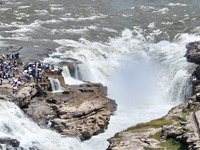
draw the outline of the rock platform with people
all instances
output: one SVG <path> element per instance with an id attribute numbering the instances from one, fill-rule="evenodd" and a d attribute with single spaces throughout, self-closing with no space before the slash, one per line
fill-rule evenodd
<path id="1" fill-rule="evenodd" d="M 18 105 L 33 121 L 37 122 L 40 126 L 54 130 L 62 134 L 78 137 L 82 140 L 86 140 L 97 134 L 104 132 L 107 128 L 109 123 L 110 117 L 116 109 L 117 105 L 114 100 L 107 98 L 107 87 L 99 83 L 93 83 L 85 82 L 85 84 L 75 85 L 66 85 L 62 74 L 62 70 L 61 66 L 56 66 L 38 61 L 23 62 L 23 58 L 18 51 L 10 51 L 9 54 L 0 54 L 0 75 L 1 79 L 0 92 L 0 99 L 11 101 Z M 58 79 L 62 87 L 63 91 L 53 93 L 50 80 L 51 78 Z M 73 63 L 62 63 L 69 65 L 73 70 Z M 18 146 L 9 145 L 15 147 L 20 147 L 20 143 L 19 139 L 11 139 L 19 141 Z M 72 61 L 71 57 L 69 61 Z"/>
<path id="2" fill-rule="evenodd" d="M 62 71 L 63 70 L 59 68 L 56 70 L 54 69 L 54 65 L 46 64 L 39 61 L 27 63 L 28 64 L 24 64 L 20 58 L 19 53 L 15 53 L 13 54 L 1 54 L 0 57 L 0 89 L 7 87 L 7 89 L 10 90 L 5 92 L 7 93 L 11 93 L 15 94 L 19 92 L 19 91 L 25 84 L 34 83 L 37 85 L 41 85 L 45 88 L 51 90 L 49 80 L 48 81 L 49 76 L 61 76 Z M 4 94 L 2 93 L 6 91 L 5 90 L 1 90 L 0 94 Z M 12 92 L 11 89 L 11 85 L 12 87 Z"/>

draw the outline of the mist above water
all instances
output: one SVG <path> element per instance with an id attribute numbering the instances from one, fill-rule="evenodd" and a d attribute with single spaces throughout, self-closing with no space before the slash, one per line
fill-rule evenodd
<path id="1" fill-rule="evenodd" d="M 65 62 L 69 57 L 79 60 L 83 64 L 76 65 L 78 73 L 72 77 L 67 66 L 63 66 L 64 71 L 63 74 L 66 84 L 76 84 L 84 82 L 82 81 L 101 82 L 108 87 L 108 96 L 113 99 L 118 103 L 118 109 L 111 118 L 108 130 L 97 136 L 92 137 L 91 140 L 81 143 L 79 140 L 68 137 L 62 137 L 58 134 L 48 130 L 40 128 L 28 119 L 14 104 L 1 102 L 2 115 L 0 114 L 1 135 L 6 135 L 18 139 L 24 147 L 32 146 L 36 146 L 40 149 L 82 149 L 87 150 L 92 149 L 101 150 L 105 150 L 108 145 L 106 139 L 112 136 L 116 133 L 140 122 L 148 121 L 165 115 L 170 108 L 185 101 L 189 95 L 190 91 L 189 77 L 194 65 L 187 62 L 183 56 L 185 55 L 185 45 L 189 42 L 200 40 L 199 19 L 199 4 L 197 1 L 177 0 L 176 3 L 172 0 L 159 1 L 151 0 L 128 0 L 124 1 L 118 0 L 86 0 L 82 1 L 78 0 L 68 1 L 64 0 L 54 1 L 46 0 L 40 1 L 4 0 L 2 5 L 0 5 L 0 42 L 1 46 L 19 45 L 24 47 L 21 55 L 28 58 L 35 58 L 39 52 L 46 53 L 50 53 L 45 48 L 56 49 L 50 56 L 43 61 L 56 65 L 61 62 Z M 4 125 L 11 129 L 8 134 Z M 11 114 L 8 119 L 5 114 Z"/>
<path id="2" fill-rule="evenodd" d="M 153 68 L 151 62 L 136 62 L 132 61 L 125 64 L 124 64 L 119 67 L 118 68 L 113 75 L 114 79 L 111 80 L 111 84 L 109 87 L 109 93 L 112 97 L 112 98 L 117 100 L 118 99 L 123 100 L 116 102 L 120 105 L 124 105 L 128 107 L 131 107 L 135 105 L 147 105 L 153 103 L 154 100 L 155 102 L 155 96 L 159 95 L 158 94 L 156 87 L 155 89 L 156 77 L 156 72 Z"/>

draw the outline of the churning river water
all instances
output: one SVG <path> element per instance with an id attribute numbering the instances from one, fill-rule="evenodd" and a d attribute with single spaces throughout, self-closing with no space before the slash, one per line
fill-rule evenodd
<path id="1" fill-rule="evenodd" d="M 23 148 L 34 147 L 40 150 L 105 150 L 108 145 L 107 139 L 116 133 L 140 122 L 148 121 L 165 115 L 171 107 L 184 102 L 188 98 L 191 87 L 189 83 L 190 74 L 195 66 L 187 62 L 184 56 L 186 51 L 185 47 L 188 42 L 200 40 L 200 28 L 199 24 L 200 20 L 200 5 L 198 0 L 123 0 L 36 0 L 32 1 L 18 0 L 2 0 L 0 7 L 0 47 L 4 47 L 12 45 L 18 45 L 23 46 L 21 55 L 25 57 L 43 57 L 36 54 L 48 53 L 47 48 L 56 50 L 42 61 L 54 64 L 66 61 L 68 57 L 77 59 L 83 63 L 76 66 L 76 75 L 70 76 L 67 67 L 63 65 L 65 81 L 68 84 L 75 84 L 79 83 L 83 80 L 94 82 L 101 82 L 108 87 L 108 97 L 115 99 L 118 105 L 118 109 L 111 118 L 108 129 L 103 133 L 93 137 L 89 141 L 81 142 L 77 139 L 69 137 L 64 137 L 52 131 L 40 128 L 38 125 L 28 119 L 15 104 L 8 102 L 0 101 L 0 136 L 7 136 L 18 139 Z"/>

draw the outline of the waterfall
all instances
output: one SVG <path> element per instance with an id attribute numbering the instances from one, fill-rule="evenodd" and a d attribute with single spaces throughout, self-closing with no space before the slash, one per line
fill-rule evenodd
<path id="1" fill-rule="evenodd" d="M 62 88 L 59 80 L 54 78 L 49 78 L 51 84 L 52 92 L 61 92 L 62 90 Z"/>
<path id="2" fill-rule="evenodd" d="M 183 76 L 186 74 L 182 71 L 178 71 L 175 76 L 170 85 L 169 92 L 167 93 L 170 93 L 167 98 L 171 101 L 177 103 L 177 102 L 179 103 L 185 101 L 187 101 L 191 95 L 192 93 L 192 88 L 191 77 L 189 76 Z"/>
<path id="3" fill-rule="evenodd" d="M 63 72 L 65 77 L 70 78 L 71 78 L 71 76 L 68 66 L 63 66 Z"/>
<path id="4" fill-rule="evenodd" d="M 79 80 L 72 77 L 71 76 L 68 66 L 63 66 L 62 76 L 63 76 L 65 83 L 66 84 L 79 84 L 83 83 L 83 82 Z M 78 77 L 78 73 L 77 71 L 77 75 Z"/>
<path id="5" fill-rule="evenodd" d="M 94 149 L 99 150 L 105 150 L 108 146 L 108 142 L 105 140 L 113 136 L 118 132 L 123 130 L 140 122 L 144 122 L 161 117 L 167 113 L 169 109 L 176 105 L 184 102 L 190 96 L 191 90 L 191 86 L 189 83 L 190 74 L 194 67 L 191 63 L 188 63 L 184 57 L 186 51 L 185 47 L 187 43 L 196 39 L 200 39 L 200 36 L 193 36 L 196 38 L 191 38 L 191 35 L 185 34 L 180 34 L 174 41 L 168 41 L 162 40 L 158 42 L 153 42 L 148 40 L 144 37 L 143 33 L 139 32 L 135 35 L 135 30 L 133 31 L 127 29 L 122 32 L 122 37 L 110 39 L 109 43 L 91 42 L 83 38 L 79 41 L 75 41 L 66 39 L 56 40 L 56 42 L 62 46 L 58 48 L 58 52 L 52 55 L 56 56 L 59 51 L 62 52 L 70 46 L 76 48 L 76 54 L 72 51 L 66 51 L 62 56 L 67 58 L 69 56 L 82 62 L 83 63 L 78 65 L 80 74 L 79 78 L 84 81 L 100 82 L 107 86 L 108 86 L 108 96 L 115 100 L 118 105 L 115 115 L 111 117 L 108 128 L 104 133 L 93 137 L 89 140 L 84 142 L 85 143 Z M 74 80 L 69 77 L 65 76 L 65 83 L 68 84 Z M 46 61 L 54 59 L 53 56 L 51 58 L 47 58 Z M 68 68 L 65 68 L 65 75 Z"/>
<path id="6" fill-rule="evenodd" d="M 42 128 L 40 128 L 37 124 L 32 121 L 22 112 L 18 106 L 11 102 L 0 100 L 0 136 L 3 137 L 8 137 L 19 140 L 20 142 L 20 147 L 24 147 L 24 150 L 29 150 L 29 148 L 34 147 L 39 150 L 89 150 L 86 145 L 81 144 L 79 140 L 75 138 L 65 136 L 65 137 L 55 132 L 48 129 Z"/>
<path id="7" fill-rule="evenodd" d="M 94 137 L 90 140 L 84 142 L 86 143 L 95 149 L 101 150 L 106 149 L 107 146 L 106 139 L 112 136 L 116 133 L 140 122 L 144 122 L 161 117 L 167 113 L 169 109 L 176 105 L 184 102 L 190 94 L 190 83 L 189 85 L 190 69 L 194 67 L 183 57 L 185 53 L 185 46 L 187 42 L 191 40 L 188 35 L 179 36 L 179 40 L 169 41 L 161 41 L 156 43 L 146 40 L 142 34 L 134 35 L 132 31 L 127 29 L 123 31 L 122 36 L 118 38 L 110 39 L 109 43 L 90 42 L 83 38 L 79 41 L 67 40 L 57 40 L 56 42 L 64 46 L 57 50 L 62 50 L 70 45 L 71 46 L 76 48 L 76 53 L 66 51 L 66 56 L 72 55 L 74 58 L 79 60 L 84 63 L 80 64 L 79 63 L 80 79 L 95 82 L 100 82 L 108 86 L 108 96 L 117 101 L 118 108 L 114 116 L 111 117 L 108 129 L 105 133 Z"/>
<path id="8" fill-rule="evenodd" d="M 76 79 L 79 79 L 78 70 L 78 65 L 73 66 L 75 67 L 74 72 L 75 70 L 74 74 L 74 78 Z"/>
<path id="9" fill-rule="evenodd" d="M 78 65 L 79 75 L 79 79 L 83 81 L 92 81 L 90 82 L 94 81 L 93 76 L 91 73 L 90 69 L 89 68 L 89 64 L 85 63 L 81 64 Z M 97 73 L 96 75 L 98 75 Z"/>

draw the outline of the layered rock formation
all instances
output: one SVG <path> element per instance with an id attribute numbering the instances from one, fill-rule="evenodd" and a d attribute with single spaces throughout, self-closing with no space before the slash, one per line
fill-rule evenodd
<path id="1" fill-rule="evenodd" d="M 106 129 L 112 113 L 116 108 L 116 104 L 113 104 L 111 99 L 106 98 L 107 92 L 107 88 L 103 86 L 100 84 L 83 84 L 78 87 L 70 88 L 64 91 L 63 94 L 65 95 L 65 99 L 60 101 L 61 100 L 56 100 L 52 99 L 47 102 L 53 103 L 52 108 L 53 106 L 53 110 L 57 112 L 57 115 L 50 121 L 52 122 L 51 127 L 62 133 L 63 133 L 74 136 L 78 135 L 81 139 L 81 140 L 85 140 L 90 138 L 92 135 L 96 135 L 103 132 Z"/>
<path id="2" fill-rule="evenodd" d="M 191 97 L 187 103 L 179 105 L 171 109 L 168 114 L 160 119 L 151 121 L 152 122 L 142 123 L 137 125 L 133 127 L 131 127 L 124 131 L 118 133 L 112 138 L 108 139 L 110 144 L 107 150 L 120 150 L 135 149 L 139 150 L 150 149 L 165 149 L 169 150 L 176 149 L 184 149 L 195 150 L 200 149 L 200 140 L 199 136 L 200 130 L 200 74 L 200 66 L 198 66 L 192 74 L 193 92 Z M 192 42 L 187 45 L 187 55 L 186 53 L 187 60 L 199 64 L 200 62 L 200 42 Z"/>
<path id="3" fill-rule="evenodd" d="M 157 120 L 152 121 L 147 123 L 142 123 L 116 134 L 113 138 L 108 139 L 110 144 L 108 150 L 118 150 L 135 149 L 139 150 L 150 149 L 165 149 L 169 150 L 174 149 L 189 149 L 191 150 L 196 149 L 200 149 L 199 129 L 197 121 L 195 117 L 197 112 L 195 111 L 200 105 L 198 102 L 189 101 L 188 103 L 177 106 L 170 110 L 168 114 L 162 118 Z"/>
<path id="4" fill-rule="evenodd" d="M 41 126 L 48 127 L 61 133 L 73 136 L 78 136 L 82 140 L 89 139 L 92 135 L 96 135 L 102 132 L 107 128 L 112 112 L 116 110 L 116 105 L 114 101 L 106 97 L 107 93 L 107 88 L 101 84 L 95 84 L 91 83 L 74 86 L 66 85 L 63 77 L 60 72 L 55 70 L 47 74 L 45 72 L 43 76 L 50 78 L 58 79 L 61 85 L 65 89 L 63 93 L 58 93 L 54 94 L 50 93 L 51 89 L 51 84 L 49 80 L 41 81 L 28 81 L 31 83 L 26 83 L 21 85 L 18 90 L 13 93 L 13 85 L 6 80 L 3 80 L 3 84 L 0 87 L 0 98 L 3 99 L 15 102 L 25 113 Z M 53 56 L 62 60 L 62 62 L 55 64 L 57 67 L 61 67 L 65 66 L 68 70 L 68 74 L 64 73 L 69 76 L 82 78 L 78 72 L 78 65 L 83 64 L 80 61 L 72 58 L 64 59 L 64 60 L 58 56 Z M 11 47 L 5 48 L 5 52 L 10 51 L 10 52 L 21 51 L 25 51 L 25 48 L 18 46 L 9 46 Z M 22 61 L 27 63 L 31 60 L 36 57 L 28 56 L 26 58 L 22 57 Z M 22 63 L 18 63 L 18 66 L 22 71 L 24 67 Z M 25 77 L 21 74 L 17 74 L 16 78 L 21 77 Z M 41 55 L 44 52 L 40 50 L 39 54 Z M 44 56 L 48 57 L 45 53 Z"/>
<path id="5" fill-rule="evenodd" d="M 5 99 L 9 99 L 8 95 L 10 95 L 10 98 L 27 114 L 35 121 L 40 125 L 45 127 L 49 127 L 63 134 L 80 137 L 81 140 L 87 140 L 92 136 L 104 132 L 108 125 L 112 112 L 116 110 L 116 105 L 114 101 L 106 97 L 107 93 L 107 88 L 101 84 L 93 84 L 91 83 L 68 87 L 63 93 L 59 93 L 53 94 L 49 93 L 46 97 L 41 97 L 38 87 L 35 83 L 27 84 L 21 89 L 19 93 L 15 94 L 10 93 L 1 97 Z"/>

